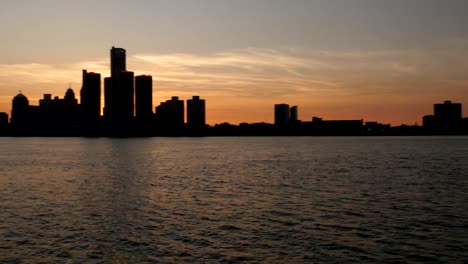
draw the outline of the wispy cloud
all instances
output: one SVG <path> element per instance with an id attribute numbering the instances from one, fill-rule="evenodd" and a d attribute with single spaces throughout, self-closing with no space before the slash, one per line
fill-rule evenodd
<path id="1" fill-rule="evenodd" d="M 154 92 L 155 102 L 166 99 L 171 95 L 187 96 L 198 94 L 207 98 L 236 98 L 268 104 L 286 97 L 302 101 L 306 98 L 334 100 L 351 100 L 364 97 L 368 99 L 406 94 L 410 86 L 414 95 L 437 83 L 459 87 L 467 81 L 459 73 L 468 71 L 468 64 L 459 60 L 456 65 L 449 65 L 454 52 L 460 54 L 460 46 L 453 52 L 439 48 L 439 52 L 430 52 L 423 50 L 376 50 L 372 51 L 350 50 L 263 49 L 251 48 L 226 51 L 208 54 L 191 54 L 183 53 L 161 54 L 128 54 L 127 67 L 137 74 L 152 74 L 154 79 Z M 33 99 L 38 99 L 44 93 L 53 93 L 61 96 L 70 81 L 78 96 L 81 85 L 81 69 L 85 68 L 91 71 L 100 72 L 104 78 L 109 75 L 109 58 L 102 58 L 92 61 L 84 61 L 68 64 L 53 65 L 45 64 L 0 64 L 0 82 L 1 96 L 13 96 L 20 89 Z M 456 70 L 447 70 L 448 67 L 457 67 Z"/>

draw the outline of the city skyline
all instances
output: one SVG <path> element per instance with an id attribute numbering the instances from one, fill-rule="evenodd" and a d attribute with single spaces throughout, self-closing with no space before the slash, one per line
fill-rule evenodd
<path id="1" fill-rule="evenodd" d="M 62 96 L 69 83 L 76 92 L 81 88 L 81 69 L 102 74 L 101 94 L 104 95 L 104 77 L 110 76 L 110 62 L 107 56 L 109 47 L 114 46 L 124 47 L 127 51 L 127 67 L 137 75 L 146 74 L 153 76 L 153 110 L 158 104 L 176 95 L 185 100 L 197 94 L 207 100 L 207 124 L 274 121 L 273 104 L 286 103 L 300 106 L 298 119 L 308 121 L 313 115 L 329 119 L 363 119 L 396 125 L 422 123 L 421 116 L 431 112 L 433 103 L 449 100 L 467 105 L 468 67 L 466 60 L 468 40 L 467 18 L 463 14 L 468 4 L 462 1 L 394 1 L 390 3 L 382 1 L 260 1 L 253 3 L 246 1 L 203 1 L 197 4 L 187 1 L 138 1 L 130 3 L 122 2 L 77 3 L 15 1 L 15 3 L 2 3 L 0 22 L 4 40 L 0 45 L 0 111 L 10 113 L 12 97 L 22 91 L 34 105 L 47 93 Z M 124 20 L 112 14 L 127 11 L 128 15 Z M 468 116 L 467 109 L 463 109 L 463 116 Z"/>

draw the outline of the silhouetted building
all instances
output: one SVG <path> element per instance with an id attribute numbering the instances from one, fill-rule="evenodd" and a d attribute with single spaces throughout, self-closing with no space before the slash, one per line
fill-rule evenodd
<path id="1" fill-rule="evenodd" d="M 141 75 L 135 77 L 135 96 L 136 128 L 139 136 L 148 136 L 151 134 L 153 126 L 153 118 L 152 83 L 152 76 L 148 75 Z"/>
<path id="2" fill-rule="evenodd" d="M 109 81 L 105 79 L 105 115 L 108 134 L 112 136 L 129 136 L 131 133 L 134 116 L 134 73 L 126 70 L 126 53 L 125 49 L 112 47 L 110 51 L 111 59 L 111 80 L 109 85 Z"/>
<path id="3" fill-rule="evenodd" d="M 119 75 L 120 71 L 122 71 L 126 70 L 126 53 L 125 49 L 112 47 L 110 51 L 111 65 L 111 77 L 115 77 Z"/>
<path id="4" fill-rule="evenodd" d="M 75 97 L 75 95 L 74 91 L 70 88 L 68 88 L 65 94 L 64 99 L 63 99 L 66 106 L 72 107 L 78 105 L 78 101 Z"/>
<path id="5" fill-rule="evenodd" d="M 57 129 L 53 132 L 63 135 L 79 135 L 80 125 L 80 114 L 78 102 L 72 89 L 68 88 L 63 99 L 59 99 L 58 97 L 55 97 L 54 100 L 56 116 L 56 125 Z"/>
<path id="6" fill-rule="evenodd" d="M 120 112 L 118 116 L 126 120 L 132 120 L 134 116 L 134 73 L 131 71 L 120 71 L 120 91 L 116 94 L 118 95 L 115 101 L 117 105 L 118 112 Z"/>
<path id="7" fill-rule="evenodd" d="M 47 131 L 52 131 L 57 130 L 57 119 L 58 111 L 56 103 L 56 102 L 57 101 L 52 99 L 52 94 L 44 94 L 42 99 L 39 100 L 39 110 L 40 121 L 39 119 L 40 128 L 41 132 Z"/>
<path id="8" fill-rule="evenodd" d="M 89 120 L 96 120 L 100 117 L 101 113 L 101 76 L 99 73 L 89 72 L 89 73 L 85 70 L 83 70 L 83 82 L 81 92 L 81 105 L 84 117 Z"/>
<path id="9" fill-rule="evenodd" d="M 205 100 L 199 98 L 201 97 L 198 96 L 193 96 L 192 99 L 187 100 L 187 125 L 192 129 L 200 129 L 204 127 L 206 123 L 205 118 Z"/>
<path id="10" fill-rule="evenodd" d="M 275 118 L 274 122 L 276 126 L 285 126 L 289 124 L 290 118 L 290 108 L 288 104 L 275 104 L 274 109 Z"/>
<path id="11" fill-rule="evenodd" d="M 462 115 L 462 107 L 460 103 L 453 103 L 450 101 L 446 101 L 442 104 L 434 104 L 434 126 L 438 129 L 448 130 L 459 129 L 461 125 Z"/>
<path id="12" fill-rule="evenodd" d="M 153 113 L 152 110 L 153 106 L 152 99 L 152 76 L 148 75 L 141 75 L 135 77 L 135 98 L 136 118 L 141 121 L 148 122 L 150 121 Z"/>
<path id="13" fill-rule="evenodd" d="M 16 133 L 17 132 L 23 132 L 21 131 L 27 129 L 30 124 L 31 121 L 30 116 L 29 106 L 29 102 L 28 98 L 21 93 L 20 93 L 14 97 L 12 101 L 11 124 Z"/>
<path id="14" fill-rule="evenodd" d="M 173 96 L 171 100 L 167 100 L 166 102 L 162 102 L 159 106 L 156 107 L 156 119 L 158 127 L 165 129 L 175 129 L 183 127 L 184 123 L 184 101 L 179 99 L 177 96 Z"/>
<path id="15" fill-rule="evenodd" d="M 111 112 L 112 106 L 111 107 L 112 101 L 112 78 L 110 77 L 105 77 L 104 80 L 104 106 L 103 110 L 104 116 L 105 117 L 108 119 L 110 119 Z"/>
<path id="16" fill-rule="evenodd" d="M 423 127 L 429 129 L 434 129 L 435 120 L 434 115 L 427 115 L 423 117 Z"/>
<path id="17" fill-rule="evenodd" d="M 101 76 L 99 73 L 89 72 L 89 73 L 85 70 L 83 70 L 83 76 L 81 94 L 81 102 L 82 124 L 82 130 L 85 135 L 96 135 L 98 132 L 98 126 L 101 114 Z"/>
<path id="18" fill-rule="evenodd" d="M 294 123 L 293 124 L 298 122 L 298 107 L 296 106 L 292 106 L 290 110 L 290 123 Z"/>

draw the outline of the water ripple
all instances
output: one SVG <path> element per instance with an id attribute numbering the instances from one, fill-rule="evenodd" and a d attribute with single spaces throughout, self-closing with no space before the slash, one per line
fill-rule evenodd
<path id="1" fill-rule="evenodd" d="M 137 139 L 1 138 L 0 165 L 0 263 L 218 263 L 253 263 L 440 262 L 460 263 L 468 262 L 468 162 L 468 141 L 466 137 L 401 137 L 397 138 L 159 138 Z"/>

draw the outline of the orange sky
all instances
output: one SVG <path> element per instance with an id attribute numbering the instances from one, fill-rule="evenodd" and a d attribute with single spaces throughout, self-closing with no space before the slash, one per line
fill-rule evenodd
<path id="1" fill-rule="evenodd" d="M 463 115 L 468 117 L 468 32 L 466 10 L 468 2 L 452 1 L 370 1 L 366 0 L 344 1 L 261 0 L 255 1 L 161 1 L 83 1 L 75 3 L 52 0 L 46 0 L 39 2 L 4 2 L 0 11 L 0 112 L 11 113 L 11 99 L 21 90 L 35 106 L 45 92 L 62 97 L 70 83 L 77 96 L 81 87 L 81 69 L 98 72 L 104 77 L 109 76 L 109 51 L 112 45 L 127 49 L 127 69 L 139 74 L 151 74 L 153 78 L 153 107 L 175 95 L 185 100 L 196 94 L 207 100 L 207 123 L 212 124 L 226 122 L 273 122 L 273 104 L 286 103 L 299 106 L 299 119 L 306 121 L 316 116 L 326 119 L 361 119 L 395 125 L 421 123 L 422 115 L 432 114 L 433 104 L 449 100 L 463 104 Z"/>

